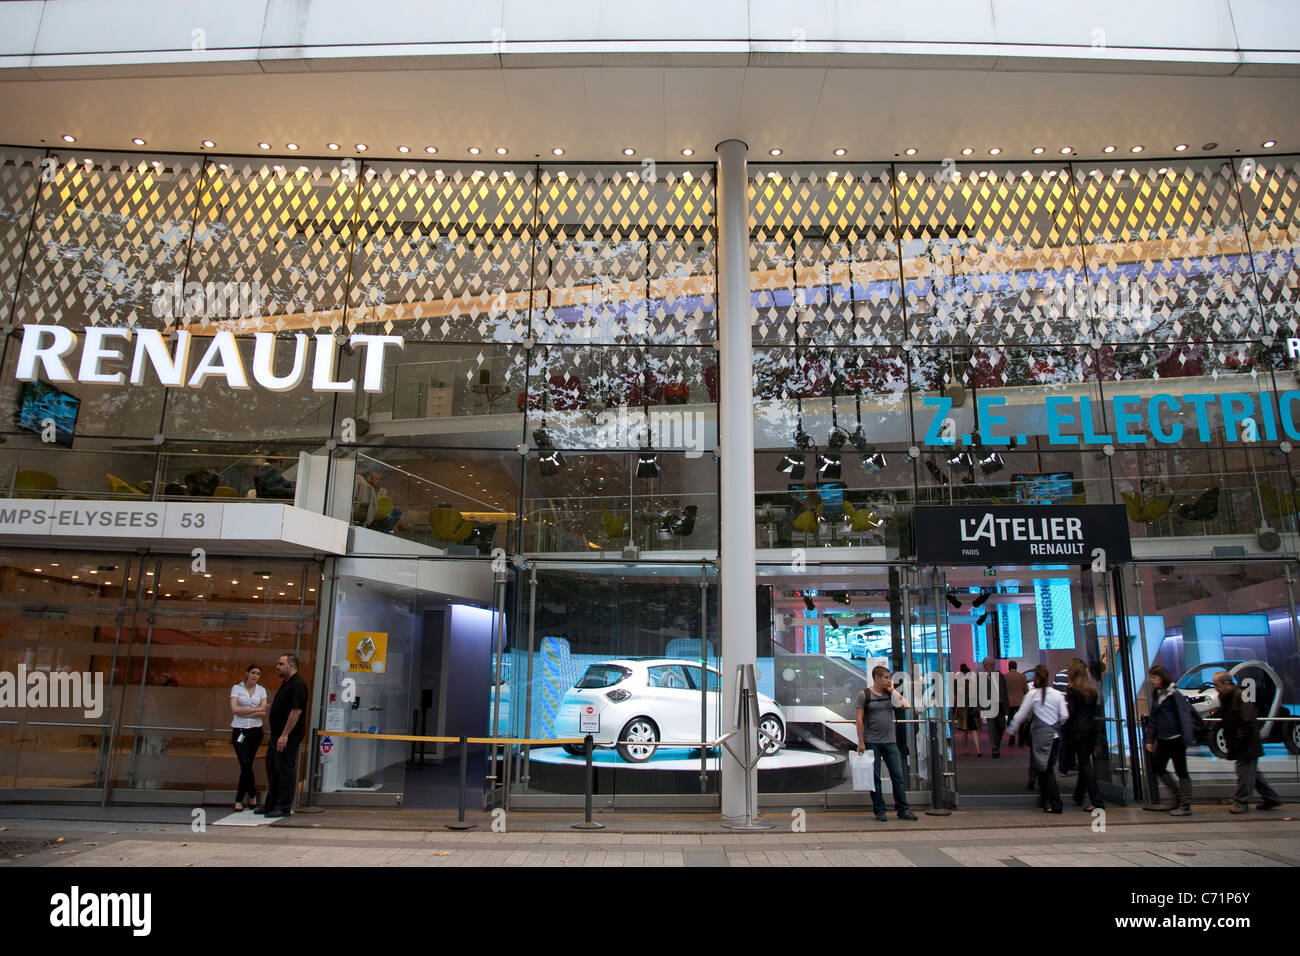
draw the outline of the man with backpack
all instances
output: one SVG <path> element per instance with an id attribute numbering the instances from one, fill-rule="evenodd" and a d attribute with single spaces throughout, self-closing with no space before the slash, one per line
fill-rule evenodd
<path id="1" fill-rule="evenodd" d="M 881 764 L 887 760 L 892 787 L 896 814 L 899 819 L 913 821 L 917 819 L 907 801 L 906 784 L 894 722 L 894 708 L 906 710 L 910 705 L 894 687 L 887 667 L 879 665 L 872 669 L 873 684 L 860 692 L 855 701 L 858 742 L 857 753 L 862 754 L 869 746 L 874 752 L 874 786 L 872 801 L 875 819 L 883 823 L 887 819 L 885 799 L 882 793 Z"/>

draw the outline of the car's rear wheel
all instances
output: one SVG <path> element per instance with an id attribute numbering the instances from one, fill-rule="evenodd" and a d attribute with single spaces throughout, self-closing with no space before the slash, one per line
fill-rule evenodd
<path id="1" fill-rule="evenodd" d="M 762 756 L 770 756 L 778 752 L 783 747 L 785 730 L 782 722 L 776 714 L 767 714 L 760 719 L 759 730 L 759 743 Z"/>
<path id="2" fill-rule="evenodd" d="M 585 746 L 581 745 L 563 744 L 562 749 L 571 756 L 585 757 Z"/>
<path id="3" fill-rule="evenodd" d="M 1284 745 L 1289 752 L 1293 754 L 1300 754 L 1300 721 L 1288 721 L 1282 724 L 1284 728 L 1282 735 Z"/>
<path id="4" fill-rule="evenodd" d="M 634 763 L 645 762 L 653 756 L 657 748 L 648 745 L 659 741 L 659 731 L 653 721 L 646 717 L 637 717 L 628 722 L 620 733 L 617 749 L 623 760 Z"/>
<path id="5" fill-rule="evenodd" d="M 1222 759 L 1227 759 L 1226 740 L 1226 734 L 1221 726 L 1216 729 L 1211 730 L 1206 736 L 1206 742 L 1208 747 L 1215 757 Z"/>

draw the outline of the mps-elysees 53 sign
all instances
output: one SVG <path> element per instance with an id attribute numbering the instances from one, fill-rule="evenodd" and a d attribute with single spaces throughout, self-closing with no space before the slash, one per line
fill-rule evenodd
<path id="1" fill-rule="evenodd" d="M 939 565 L 1052 564 L 1082 565 L 1094 563 L 1096 549 L 1103 549 L 1105 566 L 1132 560 L 1127 514 L 1123 505 L 1030 506 L 917 506 L 913 514 L 918 563 Z"/>

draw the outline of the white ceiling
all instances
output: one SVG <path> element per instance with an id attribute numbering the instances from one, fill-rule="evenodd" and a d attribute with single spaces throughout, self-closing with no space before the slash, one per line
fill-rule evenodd
<path id="1" fill-rule="evenodd" d="M 1002 159 L 1030 159 L 1034 145 L 1047 146 L 1043 159 L 1057 158 L 1063 145 L 1085 158 L 1099 157 L 1104 144 L 1143 145 L 1147 156 L 1172 156 L 1174 144 L 1220 144 L 1215 153 L 1257 154 L 1264 139 L 1278 140 L 1274 152 L 1300 151 L 1300 78 L 916 69 L 749 67 L 588 67 L 122 77 L 0 82 L 0 143 L 63 146 L 61 134 L 73 134 L 79 148 L 132 150 L 131 137 L 144 137 L 150 150 L 199 152 L 202 139 L 215 140 L 217 153 L 258 153 L 257 142 L 268 141 L 274 154 L 284 154 L 287 141 L 301 145 L 300 155 L 350 155 L 356 142 L 368 144 L 367 157 L 399 157 L 398 144 L 412 146 L 411 159 L 427 159 L 423 146 L 436 145 L 442 160 L 471 160 L 466 148 L 478 144 L 489 161 L 498 145 L 510 149 L 506 160 L 553 160 L 552 147 L 564 147 L 567 160 L 624 161 L 623 146 L 635 147 L 637 157 L 680 162 L 682 147 L 694 147 L 696 160 L 710 161 L 715 143 L 733 137 L 749 142 L 752 160 L 767 160 L 770 147 L 783 148 L 782 161 L 834 161 L 834 147 L 848 148 L 848 160 L 891 160 L 913 144 L 919 160 L 940 160 L 973 146 L 973 161 L 987 156 L 991 145 L 1003 148 Z M 338 154 L 325 149 L 330 140 L 344 145 Z"/>

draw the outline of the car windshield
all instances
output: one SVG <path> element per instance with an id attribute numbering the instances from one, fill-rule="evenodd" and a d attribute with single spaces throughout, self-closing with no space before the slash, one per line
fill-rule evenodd
<path id="1" fill-rule="evenodd" d="M 1200 668 L 1189 673 L 1180 680 L 1177 685 L 1181 690 L 1197 690 L 1211 687 L 1214 672 L 1226 669 L 1218 664 L 1211 667 Z"/>
<path id="2" fill-rule="evenodd" d="M 575 686 L 579 689 L 586 689 L 610 687 L 620 682 L 632 673 L 629 669 L 615 665 L 607 664 L 596 664 L 590 666 Z"/>

